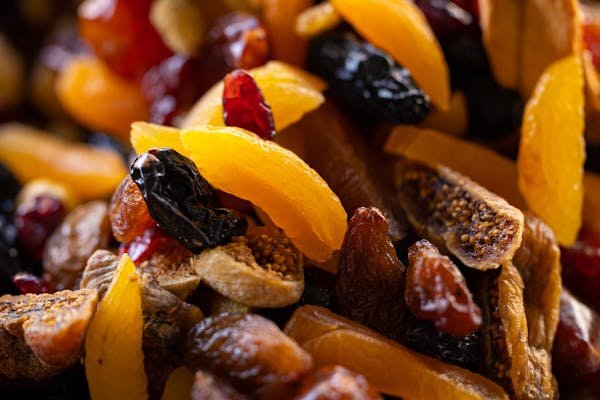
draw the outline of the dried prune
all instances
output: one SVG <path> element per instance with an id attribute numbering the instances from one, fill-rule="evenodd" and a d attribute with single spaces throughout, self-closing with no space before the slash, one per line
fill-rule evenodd
<path id="1" fill-rule="evenodd" d="M 416 162 L 405 163 L 399 162 L 396 172 L 396 186 L 400 202 L 415 230 L 438 247 L 447 250 L 455 256 L 466 266 L 482 270 L 497 268 L 501 264 L 511 260 L 522 241 L 524 218 L 522 212 L 499 197 L 467 178 L 443 166 L 432 166 Z"/>
<path id="2" fill-rule="evenodd" d="M 481 34 L 478 23 L 475 8 L 471 1 L 443 0 L 416 0 L 415 3 L 423 12 L 434 32 L 437 38 L 445 44 L 449 41 L 462 37 L 475 37 Z"/>
<path id="3" fill-rule="evenodd" d="M 598 289 L 600 286 L 600 235 L 590 230 L 583 228 L 580 232 L 577 240 L 571 248 L 561 250 L 562 276 L 565 284 L 571 292 L 579 297 L 600 312 L 600 298 L 598 295 Z"/>
<path id="4" fill-rule="evenodd" d="M 357 112 L 375 119 L 395 124 L 400 123 L 416 123 L 422 121 L 427 115 L 430 109 L 429 99 L 413 80 L 409 71 L 398 64 L 387 54 L 350 33 L 336 31 L 317 37 L 311 42 L 308 55 L 308 68 L 325 79 L 330 84 L 333 94 L 341 101 Z"/>
<path id="5" fill-rule="evenodd" d="M 473 300 L 472 296 L 460 271 L 448 257 L 442 255 L 432 244 L 424 239 L 410 246 L 408 255 L 409 259 L 405 296 L 406 305 L 411 312 L 419 318 L 432 321 L 437 328 L 442 331 L 458 337 L 462 337 L 474 333 L 481 324 L 481 311 Z"/>
<path id="6" fill-rule="evenodd" d="M 553 366 L 561 385 L 574 385 L 598 382 L 600 378 L 600 316 L 595 312 L 580 302 L 564 288 L 560 296 L 560 319 L 556 333 L 552 354 Z"/>
<path id="7" fill-rule="evenodd" d="M 97 295 L 95 291 L 87 289 L 73 291 L 63 291 L 52 294 L 31 294 L 15 296 L 7 295 L 0 297 L 0 374 L 12 379 L 43 379 L 54 375 L 78 362 L 82 352 L 82 345 L 87 327 L 96 309 Z"/>
<path id="8" fill-rule="evenodd" d="M 236 390 L 227 382 L 206 371 L 197 371 L 194 377 L 194 382 L 191 391 L 191 400 L 245 400 L 249 398 Z"/>
<path id="9" fill-rule="evenodd" d="M 255 314 L 222 314 L 217 316 L 206 318 L 192 328 L 186 341 L 185 356 L 187 365 L 194 370 L 205 369 L 230 382 L 239 390 L 260 399 L 289 398 L 296 382 L 309 372 L 312 366 L 312 358 L 302 348 L 286 335 L 270 320 Z"/>
<path id="10" fill-rule="evenodd" d="M 213 189 L 207 181 L 201 176 L 193 162 L 172 149 L 153 149 L 141 155 L 133 162 L 131 169 L 131 176 L 139 188 L 146 203 L 150 214 L 162 229 L 175 238 L 194 253 L 199 253 L 204 249 L 226 243 L 234 236 L 243 235 L 247 228 L 246 219 L 232 210 L 217 208 Z"/>
<path id="11" fill-rule="evenodd" d="M 388 222 L 377 208 L 366 208 L 362 207 L 357 209 L 349 222 L 348 229 L 341 250 L 336 283 L 336 290 L 341 313 L 351 319 L 361 323 L 393 339 L 397 339 L 401 333 L 405 311 L 403 298 L 405 267 L 396 255 L 396 251 L 388 235 Z"/>
<path id="12" fill-rule="evenodd" d="M 336 365 L 322 367 L 314 371 L 303 379 L 299 389 L 293 398 L 295 400 L 374 400 L 381 399 L 379 392 L 369 384 L 365 377 L 341 366 Z"/>
<path id="13" fill-rule="evenodd" d="M 44 252 L 43 264 L 45 272 L 44 276 L 54 289 L 59 290 L 76 287 L 88 259 L 96 249 L 107 248 L 111 235 L 108 214 L 108 205 L 102 201 L 93 201 L 79 206 L 72 210 L 47 241 Z"/>
<path id="14" fill-rule="evenodd" d="M 263 139 L 273 139 L 275 136 L 275 128 L 272 113 L 270 106 L 266 103 L 261 91 L 253 77 L 244 70 L 236 70 L 228 74 L 224 79 L 224 85 L 222 101 L 223 105 L 223 119 L 226 125 L 238 127 L 248 130 L 255 133 Z"/>
<path id="15" fill-rule="evenodd" d="M 149 213 L 145 202 L 138 187 L 129 176 L 126 176 L 115 191 L 110 202 L 109 214 L 113 236 L 120 242 L 125 243 L 131 242 L 137 237 L 143 234 L 145 230 L 154 227 L 156 224 Z"/>
<path id="16" fill-rule="evenodd" d="M 20 272 L 13 276 L 12 280 L 15 285 L 19 290 L 21 294 L 34 294 L 49 293 L 50 291 L 47 283 L 41 278 L 32 274 L 25 272 Z"/>
<path id="17" fill-rule="evenodd" d="M 40 195 L 19 205 L 15 213 L 14 222 L 17 229 L 19 246 L 31 257 L 36 260 L 41 261 L 45 244 L 47 240 L 54 230 L 62 221 L 66 212 L 65 207 L 59 199 L 50 195 Z"/>

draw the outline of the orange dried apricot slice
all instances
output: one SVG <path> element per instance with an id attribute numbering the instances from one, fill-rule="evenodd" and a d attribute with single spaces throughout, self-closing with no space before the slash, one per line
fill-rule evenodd
<path id="1" fill-rule="evenodd" d="M 450 96 L 450 88 L 448 68 L 440 46 L 424 16 L 415 4 L 408 0 L 330 0 L 333 6 L 358 32 L 374 45 L 386 51 L 399 63 L 409 69 L 415 80 L 437 107 L 444 110 L 448 108 Z"/>
<path id="2" fill-rule="evenodd" d="M 100 303 L 88 330 L 85 347 L 86 351 L 85 366 L 87 379 L 91 396 L 93 400 L 116 399 L 122 399 L 143 400 L 147 399 L 147 379 L 144 369 L 144 356 L 142 350 L 143 317 L 142 312 L 141 291 L 134 264 L 126 253 L 121 259 L 115 272 L 110 286 L 106 294 Z"/>
<path id="3" fill-rule="evenodd" d="M 515 163 L 489 149 L 477 144 L 465 141 L 431 130 L 401 124 L 393 129 L 384 147 L 386 152 L 402 156 L 430 164 L 441 164 L 469 177 L 515 206 L 522 209 L 526 209 L 526 203 L 519 191 L 518 184 L 518 173 Z"/>
<path id="4" fill-rule="evenodd" d="M 130 140 L 132 146 L 137 153 L 141 154 L 153 148 L 170 148 L 175 150 L 181 154 L 186 155 L 188 154 L 181 143 L 180 136 L 180 130 L 176 128 L 144 122 L 134 122 L 131 126 Z"/>
<path id="5" fill-rule="evenodd" d="M 552 228 L 561 244 L 567 246 L 574 242 L 581 224 L 581 217 L 583 198 L 583 166 L 585 158 L 584 129 L 584 102 L 582 66 L 578 55 L 573 55 L 551 65 L 541 77 L 531 98 L 526 105 L 522 126 L 520 148 L 518 159 L 519 187 L 531 210 Z"/>
<path id="6" fill-rule="evenodd" d="M 294 65 L 303 66 L 305 60 L 307 45 L 306 40 L 298 35 L 294 29 L 297 16 L 313 5 L 313 0 L 262 0 L 262 9 L 263 19 L 269 32 L 271 45 L 274 58 Z"/>
<path id="7" fill-rule="evenodd" d="M 257 136 L 240 128 L 207 126 L 199 126 L 182 131 L 181 141 L 201 173 L 216 188 L 251 202 L 266 212 L 276 225 L 283 229 L 298 248 L 309 258 L 318 261 L 324 261 L 331 257 L 332 252 L 340 248 L 346 229 L 346 214 L 339 199 L 320 176 L 295 154 L 273 142 L 262 140 Z"/>
<path id="8" fill-rule="evenodd" d="M 445 398 L 468 399 L 508 399 L 507 395 L 499 385 L 479 375 L 456 366 L 449 365 L 435 359 L 422 355 L 384 337 L 369 329 L 335 314 L 324 308 L 312 306 L 304 306 L 296 310 L 284 331 L 297 341 L 312 355 L 314 361 L 317 366 L 340 364 L 365 376 L 371 384 L 384 393 L 408 399 L 428 399 Z"/>
<path id="9" fill-rule="evenodd" d="M 279 132 L 303 117 L 307 113 L 319 107 L 324 101 L 324 97 L 321 92 L 326 88 L 326 84 L 320 79 L 308 73 L 290 65 L 276 61 L 272 61 L 262 66 L 248 71 L 256 81 L 267 103 L 272 110 L 276 128 Z M 224 126 L 222 104 L 223 82 L 221 81 L 212 87 L 194 106 L 184 121 L 182 127 L 187 128 L 197 125 L 206 124 Z"/>
<path id="10" fill-rule="evenodd" d="M 319 35 L 334 28 L 342 22 L 341 17 L 333 7 L 330 2 L 324 1 L 305 10 L 296 18 L 295 25 L 295 32 L 303 38 L 308 39 Z"/>
<path id="11" fill-rule="evenodd" d="M 467 133 L 469 126 L 467 104 L 465 96 L 461 92 L 457 91 L 452 94 L 448 110 L 433 109 L 426 118 L 420 125 L 421 127 L 440 131 L 455 136 L 462 136 Z"/>
<path id="12" fill-rule="evenodd" d="M 115 75 L 97 59 L 91 58 L 78 57 L 70 59 L 60 74 L 56 83 L 56 93 L 62 105 L 72 117 L 85 126 L 89 128 L 113 134 L 123 140 L 127 140 L 131 122 L 138 120 L 147 120 L 149 114 L 148 107 L 139 89 L 136 85 L 125 80 Z"/>
<path id="13" fill-rule="evenodd" d="M 88 145 L 68 142 L 55 136 L 28 126 L 15 123 L 0 125 L 0 160 L 8 166 L 16 175 L 21 182 L 26 182 L 40 178 L 45 178 L 62 184 L 81 200 L 89 200 L 108 196 L 113 192 L 127 172 L 121 157 L 114 151 L 96 148 Z"/>

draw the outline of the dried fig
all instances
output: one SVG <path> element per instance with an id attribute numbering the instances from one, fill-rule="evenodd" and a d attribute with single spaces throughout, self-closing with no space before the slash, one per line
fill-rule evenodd
<path id="1" fill-rule="evenodd" d="M 93 201 L 79 206 L 69 213 L 59 227 L 55 230 L 46 243 L 43 262 L 46 279 L 58 290 L 77 287 L 83 270 L 88 259 L 96 249 L 107 248 L 111 235 L 107 204 L 102 201 Z"/>
<path id="2" fill-rule="evenodd" d="M 98 298 L 95 290 L 83 289 L 75 291 L 66 290 L 50 294 L 31 294 L 15 296 L 7 295 L 0 297 L 0 374 L 12 379 L 43 379 L 55 375 L 76 363 L 81 356 L 83 342 L 88 325 L 94 313 Z"/>
<path id="3" fill-rule="evenodd" d="M 300 297 L 304 288 L 303 267 L 303 258 L 301 254 L 281 231 L 267 228 L 256 228 L 243 237 L 236 237 L 231 243 L 206 250 L 193 258 L 192 266 L 201 279 L 217 292 L 235 301 L 252 307 L 271 308 L 283 307 L 295 303 Z"/>
<path id="4" fill-rule="evenodd" d="M 417 232 L 440 248 L 447 250 L 467 266 L 481 270 L 497 268 L 502 264 L 510 261 L 520 245 L 522 240 L 524 218 L 521 211 L 467 178 L 443 166 L 431 166 L 416 162 L 404 163 L 400 162 L 396 171 L 396 185 L 400 202 Z"/>
<path id="5" fill-rule="evenodd" d="M 259 399 L 272 399 L 289 398 L 295 383 L 305 375 L 312 367 L 312 358 L 302 348 L 286 335 L 270 320 L 255 314 L 222 314 L 217 316 L 206 318 L 192 328 L 186 341 L 185 356 L 187 365 L 194 370 L 207 369 L 230 382 L 239 390 Z"/>
<path id="6" fill-rule="evenodd" d="M 296 400 L 376 400 L 381 399 L 379 392 L 369 384 L 365 377 L 339 365 L 322 367 L 314 371 L 303 379 L 300 387 L 293 399 Z"/>

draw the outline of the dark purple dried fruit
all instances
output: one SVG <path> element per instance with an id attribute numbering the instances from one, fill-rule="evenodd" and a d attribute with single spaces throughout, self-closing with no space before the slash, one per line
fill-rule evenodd
<path id="1" fill-rule="evenodd" d="M 336 365 L 334 366 L 324 366 L 314 371 L 302 380 L 300 388 L 293 398 L 295 400 L 376 400 L 381 399 L 379 392 L 369 384 L 365 377 L 346 368 L 341 366 Z"/>
<path id="2" fill-rule="evenodd" d="M 397 339 L 401 333 L 405 311 L 403 298 L 405 267 L 398 258 L 394 247 L 388 235 L 388 222 L 378 209 L 361 207 L 357 209 L 350 220 L 341 252 L 337 275 L 336 290 L 341 313 L 348 318 L 361 323 L 393 339 Z"/>
<path id="3" fill-rule="evenodd" d="M 0 216 L 2 215 L 6 216 L 11 215 L 14 210 L 15 199 L 20 189 L 20 185 L 10 170 L 0 163 Z"/>
<path id="4" fill-rule="evenodd" d="M 409 71 L 395 62 L 389 55 L 347 32 L 331 32 L 318 37 L 311 42 L 308 55 L 308 68 L 325 79 L 330 85 L 333 93 L 337 98 L 355 111 L 375 119 L 395 124 L 400 123 L 416 123 L 422 121 L 427 115 L 430 109 L 429 99 L 413 80 Z"/>
<path id="5" fill-rule="evenodd" d="M 48 238 L 63 219 L 66 213 L 65 207 L 59 199 L 50 195 L 39 195 L 30 201 L 20 204 L 15 213 L 14 220 L 15 226 L 17 229 L 19 246 L 33 259 L 41 261 L 45 244 Z"/>
<path id="6" fill-rule="evenodd" d="M 463 277 L 460 271 L 448 257 L 442 255 L 435 246 L 424 239 L 409 247 L 409 263 L 406 286 L 405 301 L 408 308 L 418 318 L 432 321 L 437 328 L 442 331 L 458 337 L 463 337 L 476 332 L 481 324 L 481 311 L 475 303 Z"/>
<path id="7" fill-rule="evenodd" d="M 32 294 L 51 293 L 47 283 L 41 278 L 32 274 L 25 272 L 20 272 L 13 276 L 12 280 L 15 285 L 19 290 L 21 294 Z"/>
<path id="8" fill-rule="evenodd" d="M 194 370 L 205 369 L 228 381 L 241 391 L 259 399 L 276 399 L 289 398 L 296 382 L 312 369 L 312 358 L 300 346 L 282 332 L 272 321 L 255 314 L 222 314 L 217 316 L 206 318 L 192 328 L 186 341 L 185 356 L 187 365 Z"/>
<path id="9" fill-rule="evenodd" d="M 131 176 L 138 186 L 147 205 L 150 214 L 163 230 L 178 240 L 186 247 L 196 254 L 207 248 L 226 243 L 233 237 L 243 235 L 248 227 L 245 218 L 232 210 L 217 208 L 213 189 L 207 181 L 201 176 L 193 162 L 172 149 L 153 149 L 135 159 L 131 169 Z"/>

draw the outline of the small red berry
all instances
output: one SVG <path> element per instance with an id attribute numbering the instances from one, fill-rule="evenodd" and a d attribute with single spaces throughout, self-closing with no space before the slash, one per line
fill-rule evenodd
<path id="1" fill-rule="evenodd" d="M 41 278 L 32 274 L 25 272 L 21 272 L 16 274 L 12 277 L 12 281 L 19 290 L 21 294 L 32 294 L 51 293 L 47 283 Z"/>
<path id="2" fill-rule="evenodd" d="M 131 259 L 135 264 L 139 264 L 149 259 L 153 254 L 169 244 L 174 240 L 158 227 L 155 227 L 148 229 L 141 235 L 129 243 L 121 245 L 119 252 L 121 254 L 127 253 Z"/>
<path id="3" fill-rule="evenodd" d="M 582 229 L 579 234 L 579 238 L 571 248 L 565 249 L 561 249 L 562 276 L 565 284 L 571 291 L 597 310 L 600 310 L 600 299 L 597 294 L 598 289 L 600 286 L 600 235 L 586 229 Z"/>
<path id="4" fill-rule="evenodd" d="M 224 80 L 223 101 L 223 117 L 227 126 L 236 126 L 250 131 L 255 133 L 263 139 L 272 139 L 275 135 L 275 128 L 271 108 L 266 102 L 255 80 L 245 70 L 235 70 L 226 76 Z"/>
<path id="5" fill-rule="evenodd" d="M 61 222 L 65 215 L 65 209 L 61 201 L 54 197 L 46 195 L 35 196 L 33 201 L 22 204 L 17 208 L 14 219 L 14 223 L 17 230 L 18 242 L 28 255 L 37 260 L 41 260 L 45 243 L 50 235 Z"/>

